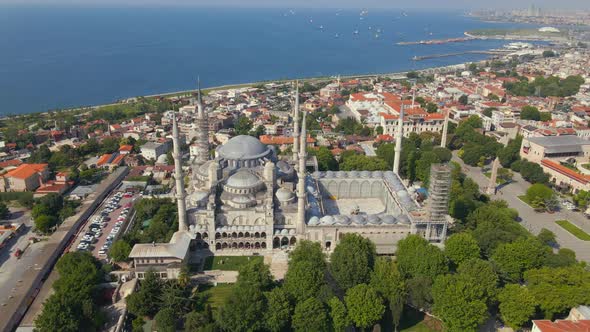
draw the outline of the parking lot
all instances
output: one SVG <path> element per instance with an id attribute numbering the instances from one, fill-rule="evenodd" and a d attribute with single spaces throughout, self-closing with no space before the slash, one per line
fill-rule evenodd
<path id="1" fill-rule="evenodd" d="M 107 259 L 108 250 L 124 230 L 131 215 L 133 202 L 138 198 L 137 194 L 129 193 L 115 190 L 105 199 L 101 205 L 85 224 L 76 239 L 71 249 L 72 250 L 90 251 L 96 257 L 100 259 Z"/>

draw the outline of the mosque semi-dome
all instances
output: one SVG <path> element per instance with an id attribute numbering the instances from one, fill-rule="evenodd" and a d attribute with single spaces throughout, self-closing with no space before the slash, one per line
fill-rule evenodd
<path id="1" fill-rule="evenodd" d="M 242 169 L 237 172 L 229 177 L 225 186 L 238 189 L 254 188 L 262 184 L 262 181 L 254 174 L 248 170 Z"/>
<path id="2" fill-rule="evenodd" d="M 246 160 L 262 158 L 272 154 L 272 150 L 267 146 L 259 141 L 257 138 L 247 135 L 239 135 L 231 139 L 219 148 L 218 151 L 219 156 L 225 159 L 232 160 Z"/>

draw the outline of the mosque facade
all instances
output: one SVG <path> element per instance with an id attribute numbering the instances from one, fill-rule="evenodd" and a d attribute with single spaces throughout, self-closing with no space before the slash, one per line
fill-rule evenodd
<path id="1" fill-rule="evenodd" d="M 196 121 L 193 127 L 199 152 L 190 162 L 189 183 L 185 185 L 184 180 L 177 122 L 173 118 L 173 135 L 175 170 L 175 196 L 178 208 L 179 228 L 169 243 L 135 244 L 130 255 L 136 275 L 141 279 L 148 269 L 154 270 L 164 278 L 176 278 L 182 264 L 190 260 L 192 251 L 202 251 L 215 255 L 271 255 L 276 252 L 292 250 L 300 240 L 318 241 L 326 252 L 330 253 L 345 233 L 357 233 L 373 241 L 379 254 L 394 254 L 398 241 L 410 234 L 420 234 L 432 242 L 444 242 L 449 218 L 446 214 L 450 173 L 447 166 L 433 165 L 433 174 L 438 177 L 431 181 L 431 191 L 438 193 L 423 207 L 414 198 L 416 192 L 404 185 L 398 174 L 399 164 L 391 171 L 308 172 L 306 168 L 307 152 L 305 148 L 307 136 L 304 111 L 301 129 L 298 128 L 300 114 L 297 90 L 294 109 L 295 139 L 292 156 L 280 158 L 272 146 L 263 145 L 256 137 L 242 135 L 234 137 L 211 153 L 209 146 L 205 112 L 199 93 Z M 398 138 L 395 154 L 398 161 L 401 150 L 401 134 Z"/>

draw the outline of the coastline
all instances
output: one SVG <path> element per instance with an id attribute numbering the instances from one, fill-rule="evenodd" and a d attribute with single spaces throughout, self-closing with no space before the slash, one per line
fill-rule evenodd
<path id="1" fill-rule="evenodd" d="M 34 112 L 0 116 L 0 121 L 10 118 L 18 118 L 35 114 L 42 116 L 46 116 L 50 113 L 56 113 L 81 111 L 85 110 L 90 111 L 103 107 L 119 105 L 126 105 L 125 100 L 130 100 L 136 98 L 146 98 L 169 97 L 179 95 L 185 95 L 191 93 L 197 93 L 197 88 L 185 90 L 166 92 L 154 94 L 123 98 L 119 101 L 103 104 L 90 105 L 66 108 L 57 110 L 51 110 L 40 112 Z M 257 85 L 271 83 L 280 83 L 291 82 L 297 80 L 301 82 L 311 82 L 335 79 L 336 75 L 331 76 L 325 76 L 267 80 L 252 82 L 231 84 L 202 88 L 203 93 L 209 93 L 213 91 L 226 90 L 234 88 L 245 88 Z M 389 77 L 396 80 L 401 80 L 406 78 L 406 74 L 410 72 L 415 72 L 420 73 L 427 72 L 451 70 L 466 63 L 460 62 L 456 64 L 441 66 L 437 66 L 420 69 L 386 73 L 381 73 L 350 75 L 341 75 L 340 79 L 368 78 L 373 77 Z"/>

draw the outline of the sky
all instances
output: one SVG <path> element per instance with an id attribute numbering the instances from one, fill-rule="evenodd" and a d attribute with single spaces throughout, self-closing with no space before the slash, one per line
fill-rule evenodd
<path id="1" fill-rule="evenodd" d="M 116 6 L 127 5 L 138 6 L 149 5 L 170 6 L 174 5 L 209 6 L 258 7 L 303 8 L 422 8 L 476 9 L 489 8 L 511 9 L 528 8 L 531 4 L 548 9 L 583 9 L 590 10 L 590 0 L 562 0 L 558 1 L 552 0 L 433 0 L 414 0 L 410 1 L 392 0 L 0 0 L 0 4 L 50 5 L 89 5 Z"/>

